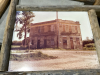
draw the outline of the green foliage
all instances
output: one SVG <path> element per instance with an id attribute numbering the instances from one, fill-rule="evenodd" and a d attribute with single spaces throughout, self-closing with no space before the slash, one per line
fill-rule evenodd
<path id="1" fill-rule="evenodd" d="M 83 48 L 85 50 L 96 50 L 94 43 L 88 43 L 90 44 L 86 44 Z"/>
<path id="2" fill-rule="evenodd" d="M 83 40 L 83 49 L 86 50 L 96 50 L 94 43 L 94 39 L 89 39 L 89 37 L 86 37 L 86 40 Z"/>
<path id="3" fill-rule="evenodd" d="M 90 43 L 94 43 L 94 39 L 90 40 L 89 39 L 87 40 L 83 40 L 83 47 L 85 47 L 85 45 Z"/>
<path id="4" fill-rule="evenodd" d="M 20 40 L 22 37 L 22 33 L 24 32 L 25 33 L 24 38 L 26 38 L 26 33 L 28 32 L 29 34 L 30 30 L 30 24 L 33 20 L 33 17 L 35 17 L 34 13 L 30 11 L 24 11 L 22 12 L 18 12 L 18 14 L 16 16 L 16 30 L 14 31 L 18 32 L 17 36 Z M 20 28 L 18 25 L 19 22 L 21 26 L 22 25 Z"/>
<path id="5" fill-rule="evenodd" d="M 27 46 L 28 48 L 30 40 L 28 36 L 26 39 L 26 44 L 25 42 L 25 38 L 22 42 L 22 44 Z"/>

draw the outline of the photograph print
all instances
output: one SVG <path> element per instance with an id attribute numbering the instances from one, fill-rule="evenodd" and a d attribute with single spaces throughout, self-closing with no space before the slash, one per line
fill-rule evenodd
<path id="1" fill-rule="evenodd" d="M 16 21 L 14 27 L 12 43 L 11 48 L 9 64 L 9 71 L 37 71 L 54 70 L 58 70 L 77 69 L 98 69 L 99 64 L 97 54 L 94 40 L 88 15 L 88 12 L 82 12 L 78 11 L 78 12 L 73 11 L 67 12 L 69 11 L 16 11 Z"/>

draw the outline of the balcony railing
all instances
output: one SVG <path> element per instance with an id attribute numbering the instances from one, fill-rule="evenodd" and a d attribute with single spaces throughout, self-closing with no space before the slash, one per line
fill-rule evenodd
<path id="1" fill-rule="evenodd" d="M 79 36 L 80 34 L 81 33 L 77 33 L 67 32 L 61 32 L 61 35 L 75 35 Z"/>

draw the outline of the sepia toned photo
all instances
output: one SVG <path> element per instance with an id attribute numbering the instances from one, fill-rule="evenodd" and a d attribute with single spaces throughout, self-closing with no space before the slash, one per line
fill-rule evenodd
<path id="1" fill-rule="evenodd" d="M 13 37 L 12 41 L 10 58 L 9 63 L 9 71 L 36 71 L 53 70 L 57 70 L 76 69 L 98 69 L 99 64 L 94 40 L 88 15 L 88 12 L 78 12 L 72 11 L 68 12 L 64 11 L 46 11 L 17 11 L 16 14 L 16 20 L 13 33 Z"/>

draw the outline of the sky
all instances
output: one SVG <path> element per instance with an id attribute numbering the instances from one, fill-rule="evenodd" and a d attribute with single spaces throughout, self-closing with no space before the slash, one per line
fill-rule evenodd
<path id="1" fill-rule="evenodd" d="M 64 11 L 59 11 L 58 14 L 58 19 L 66 20 L 79 21 L 80 22 L 80 26 L 82 38 L 82 40 L 85 40 L 87 36 L 88 37 L 90 38 L 88 39 L 92 39 L 93 37 L 93 36 L 90 24 L 88 14 L 88 12 L 82 12 L 84 11 L 81 12 L 69 11 L 70 12 L 66 11 L 68 12 Z M 56 12 L 54 11 L 33 11 L 33 12 L 35 16 L 33 19 L 35 20 L 31 23 L 45 22 L 43 21 L 46 21 L 55 20 L 56 18 Z M 16 40 L 20 41 L 24 39 L 24 36 L 23 38 L 19 40 L 16 34 L 17 34 L 17 32 L 13 32 L 13 39 L 12 40 L 14 41 Z M 27 36 L 29 36 L 28 34 Z"/>

